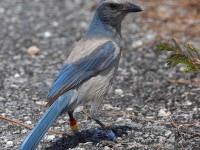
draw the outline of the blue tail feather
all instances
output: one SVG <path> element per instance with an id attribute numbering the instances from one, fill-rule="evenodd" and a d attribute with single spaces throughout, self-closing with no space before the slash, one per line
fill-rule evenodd
<path id="1" fill-rule="evenodd" d="M 40 141 L 44 135 L 54 122 L 63 111 L 66 111 L 70 104 L 77 98 L 76 93 L 72 91 L 69 91 L 59 97 L 50 107 L 37 124 L 29 134 L 23 142 L 19 148 L 19 150 L 34 150 L 37 146 Z"/>

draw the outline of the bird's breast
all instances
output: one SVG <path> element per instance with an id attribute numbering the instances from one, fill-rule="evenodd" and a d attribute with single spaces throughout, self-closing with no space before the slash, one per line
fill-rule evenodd
<path id="1" fill-rule="evenodd" d="M 117 71 L 120 58 L 120 53 L 116 58 L 115 62 L 107 68 L 99 73 L 98 75 L 94 76 L 88 80 L 84 82 L 80 85 L 78 89 L 79 96 L 79 101 L 82 102 L 87 102 L 96 100 L 104 98 L 104 97 L 107 93 L 108 92 L 110 87 L 112 83 L 112 81 L 115 76 Z"/>

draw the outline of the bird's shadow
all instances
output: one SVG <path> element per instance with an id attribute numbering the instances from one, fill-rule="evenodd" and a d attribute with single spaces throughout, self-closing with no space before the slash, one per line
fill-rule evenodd
<path id="1" fill-rule="evenodd" d="M 80 144 L 80 143 L 84 143 L 91 142 L 94 144 L 100 143 L 100 142 L 104 141 L 108 141 L 109 144 L 109 139 L 106 137 L 102 135 L 101 136 L 97 136 L 96 132 L 103 130 L 99 128 L 96 128 L 98 129 L 92 128 L 90 129 L 89 129 L 81 131 L 79 135 L 83 137 L 81 138 L 77 138 L 77 136 L 67 137 L 62 137 L 58 139 L 58 140 L 54 142 L 48 147 L 44 150 L 65 150 L 70 148 L 74 148 Z M 128 132 L 132 131 L 136 131 L 139 129 L 125 125 L 123 126 L 116 126 L 108 127 L 108 129 L 113 131 L 115 135 L 116 139 L 118 137 L 121 137 L 128 134 Z"/>

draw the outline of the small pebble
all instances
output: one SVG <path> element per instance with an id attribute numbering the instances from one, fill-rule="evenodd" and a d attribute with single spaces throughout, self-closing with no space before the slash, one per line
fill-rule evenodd
<path id="1" fill-rule="evenodd" d="M 125 119 L 127 125 L 132 125 L 133 123 L 134 122 L 130 119 Z"/>
<path id="2" fill-rule="evenodd" d="M 6 146 L 7 147 L 13 147 L 14 144 L 13 141 L 7 141 Z"/>
<path id="3" fill-rule="evenodd" d="M 47 31 L 45 32 L 44 33 L 44 37 L 47 38 L 51 37 L 52 36 L 51 32 Z"/>
<path id="4" fill-rule="evenodd" d="M 84 107 L 82 106 L 80 106 L 76 108 L 74 112 L 77 113 L 82 111 Z"/>
<path id="5" fill-rule="evenodd" d="M 137 48 L 142 46 L 143 44 L 143 42 L 141 41 L 137 41 L 133 43 L 132 44 L 132 48 Z"/>
<path id="6" fill-rule="evenodd" d="M 192 102 L 190 101 L 186 101 L 186 105 L 190 106 L 191 104 L 192 106 Z"/>
<path id="7" fill-rule="evenodd" d="M 85 150 L 85 148 L 77 148 L 77 150 Z"/>
<path id="8" fill-rule="evenodd" d="M 17 72 L 14 76 L 15 78 L 19 78 L 20 76 Z"/>
<path id="9" fill-rule="evenodd" d="M 133 108 L 127 108 L 126 111 L 133 111 Z"/>
<path id="10" fill-rule="evenodd" d="M 120 108 L 118 107 L 113 107 L 112 105 L 108 104 L 104 104 L 103 106 L 103 110 L 120 110 Z"/>
<path id="11" fill-rule="evenodd" d="M 27 129 L 24 129 L 20 132 L 23 134 L 27 133 Z"/>
<path id="12" fill-rule="evenodd" d="M 0 98 L 0 102 L 5 100 L 5 98 L 1 97 Z"/>
<path id="13" fill-rule="evenodd" d="M 169 130 L 165 132 L 165 136 L 167 136 L 167 137 L 173 133 Z"/>
<path id="14" fill-rule="evenodd" d="M 122 95 L 123 94 L 123 90 L 121 89 L 115 89 L 115 94 L 118 95 Z"/>
<path id="15" fill-rule="evenodd" d="M 160 109 L 158 113 L 158 116 L 161 117 L 166 117 L 171 115 L 171 112 L 170 112 L 165 109 Z"/>
<path id="16" fill-rule="evenodd" d="M 154 40 L 155 39 L 155 35 L 150 33 L 151 34 L 147 34 L 146 37 L 147 40 Z"/>
<path id="17" fill-rule="evenodd" d="M 27 120 L 31 118 L 27 116 L 23 118 L 25 119 L 23 120 Z"/>
<path id="18" fill-rule="evenodd" d="M 31 47 L 27 49 L 27 53 L 32 56 L 34 55 L 38 55 L 40 51 L 40 49 L 39 48 L 35 46 L 31 46 Z"/>
<path id="19" fill-rule="evenodd" d="M 54 22 L 51 24 L 55 27 L 59 26 L 59 23 L 55 21 L 56 22 Z"/>
<path id="20" fill-rule="evenodd" d="M 120 117 L 115 121 L 118 122 L 122 122 L 124 119 Z"/>
<path id="21" fill-rule="evenodd" d="M 36 104 L 39 105 L 44 106 L 46 103 L 46 101 L 36 101 Z"/>
<path id="22" fill-rule="evenodd" d="M 26 121 L 26 124 L 30 124 L 29 125 L 33 123 L 30 121 Z"/>
<path id="23" fill-rule="evenodd" d="M 103 107 L 104 110 L 109 110 L 113 109 L 113 106 L 109 104 L 104 104 Z"/>
<path id="24" fill-rule="evenodd" d="M 48 135 L 47 138 L 47 140 L 52 141 L 55 137 L 55 135 Z"/>
<path id="25" fill-rule="evenodd" d="M 110 149 L 107 145 L 106 147 L 105 145 L 104 150 L 110 150 Z"/>

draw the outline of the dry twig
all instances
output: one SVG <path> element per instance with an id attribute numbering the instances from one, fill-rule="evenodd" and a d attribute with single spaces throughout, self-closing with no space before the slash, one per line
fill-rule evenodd
<path id="1" fill-rule="evenodd" d="M 21 122 L 13 120 L 14 119 L 5 118 L 7 117 L 0 116 L 0 119 L 13 124 L 20 126 L 25 127 L 29 129 L 32 129 L 33 127 Z M 49 133 L 59 135 L 71 137 L 72 135 L 62 132 L 52 130 L 48 130 Z"/>
<path id="2" fill-rule="evenodd" d="M 181 141 L 186 141 L 185 140 L 183 136 L 181 131 L 180 130 L 180 125 L 176 124 L 174 120 L 171 118 L 171 122 L 172 126 L 176 128 L 178 132 L 181 137 Z M 183 146 L 182 142 L 181 142 L 180 146 L 181 144 L 181 150 L 183 150 L 184 147 Z"/>
<path id="3" fill-rule="evenodd" d="M 193 85 L 200 85 L 200 81 L 198 82 L 191 82 L 187 81 L 175 80 L 168 80 L 169 82 L 174 83 L 182 84 Z"/>

